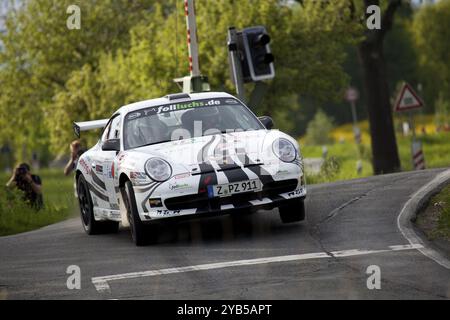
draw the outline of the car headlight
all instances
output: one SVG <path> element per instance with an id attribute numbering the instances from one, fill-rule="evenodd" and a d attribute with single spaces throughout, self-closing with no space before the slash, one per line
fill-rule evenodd
<path id="1" fill-rule="evenodd" d="M 172 169 L 168 162 L 160 158 L 150 158 L 145 164 L 145 169 L 148 176 L 152 179 L 156 181 L 161 182 L 168 180 L 171 177 L 172 173 Z"/>
<path id="2" fill-rule="evenodd" d="M 297 151 L 295 147 L 289 140 L 282 138 L 281 138 L 274 141 L 272 147 L 273 145 L 273 151 L 276 156 L 281 160 L 284 162 L 291 162 L 295 160 L 297 156 Z"/>

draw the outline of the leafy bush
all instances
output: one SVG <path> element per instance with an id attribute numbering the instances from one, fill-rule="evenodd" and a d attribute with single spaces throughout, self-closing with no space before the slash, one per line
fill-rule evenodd
<path id="1" fill-rule="evenodd" d="M 436 102 L 435 105 L 435 123 L 437 127 L 442 127 L 449 124 L 450 106 L 450 102 L 445 100 L 442 93 L 440 93 L 439 97 Z"/>
<path id="2" fill-rule="evenodd" d="M 320 109 L 319 109 L 312 120 L 308 123 L 306 137 L 306 142 L 311 145 L 323 145 L 333 143 L 333 139 L 329 136 L 334 126 L 333 123 L 333 119 L 330 117 Z"/>
<path id="3" fill-rule="evenodd" d="M 333 156 L 325 158 L 325 159 L 318 174 L 307 175 L 307 180 L 308 184 L 324 183 L 329 182 L 335 181 L 337 176 L 341 173 L 342 161 L 340 158 Z"/>
<path id="4" fill-rule="evenodd" d="M 329 181 L 333 179 L 339 172 L 341 167 L 341 162 L 339 158 L 333 156 L 331 157 L 326 158 L 321 168 L 320 175 L 324 178 Z"/>

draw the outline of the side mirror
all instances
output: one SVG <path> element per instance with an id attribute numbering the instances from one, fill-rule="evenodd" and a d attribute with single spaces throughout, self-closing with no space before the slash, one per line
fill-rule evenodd
<path id="1" fill-rule="evenodd" d="M 267 129 L 269 130 L 273 128 L 274 127 L 274 123 L 272 118 L 268 116 L 261 116 L 263 117 L 259 117 L 259 119 L 266 128 Z"/>
<path id="2" fill-rule="evenodd" d="M 116 152 L 120 151 L 120 139 L 108 139 L 110 140 L 106 140 L 102 145 L 102 150 L 105 151 L 116 151 Z"/>

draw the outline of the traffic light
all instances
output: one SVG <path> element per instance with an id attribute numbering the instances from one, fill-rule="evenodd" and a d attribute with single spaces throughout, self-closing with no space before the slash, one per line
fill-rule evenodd
<path id="1" fill-rule="evenodd" d="M 265 27 L 260 26 L 243 29 L 238 36 L 238 47 L 241 52 L 241 60 L 243 77 L 245 82 L 251 82 L 265 80 L 274 78 L 275 74 L 274 67 L 274 57 L 270 50 L 269 44 L 271 40 L 270 36 L 266 31 Z"/>

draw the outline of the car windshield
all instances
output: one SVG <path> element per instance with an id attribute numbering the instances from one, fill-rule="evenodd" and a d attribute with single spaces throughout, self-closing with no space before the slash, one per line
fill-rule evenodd
<path id="1" fill-rule="evenodd" d="M 187 102 L 170 104 L 142 109 L 128 113 L 125 118 L 123 136 L 125 150 L 169 141 L 229 132 L 254 130 L 265 129 L 253 113 L 245 106 L 241 104 L 238 100 L 230 98 L 216 98 L 214 99 L 196 100 Z"/>

